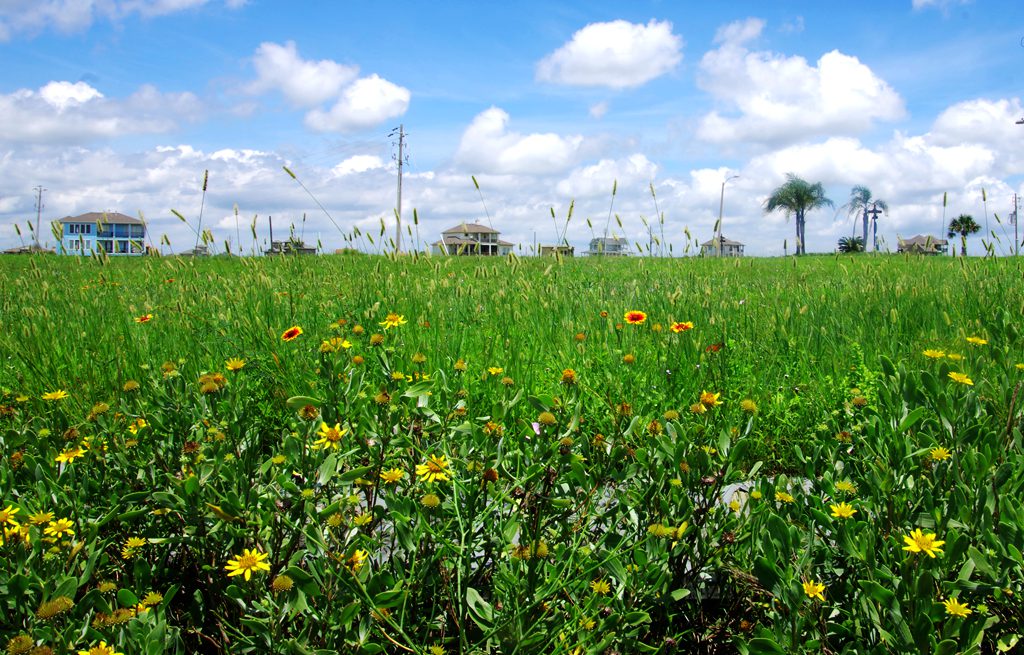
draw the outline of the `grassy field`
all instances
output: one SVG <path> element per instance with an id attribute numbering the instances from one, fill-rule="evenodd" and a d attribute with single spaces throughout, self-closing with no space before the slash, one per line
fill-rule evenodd
<path id="1" fill-rule="evenodd" d="M 566 260 L 390 258 L 351 255 L 284 259 L 138 259 L 9 258 L 0 260 L 0 525 L 0 633 L 8 652 L 116 653 L 784 653 L 997 652 L 1024 637 L 1024 488 L 1020 383 L 1024 378 L 1024 275 L 1017 260 L 849 256 L 723 261 L 696 259 Z"/>

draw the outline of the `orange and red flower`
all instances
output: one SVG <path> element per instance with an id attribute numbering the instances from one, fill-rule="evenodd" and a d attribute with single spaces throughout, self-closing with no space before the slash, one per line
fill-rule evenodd
<path id="1" fill-rule="evenodd" d="M 643 323 L 647 320 L 647 315 L 645 312 L 634 310 L 625 312 L 624 316 L 624 320 L 631 325 L 639 325 Z"/>
<path id="2" fill-rule="evenodd" d="M 693 329 L 694 326 L 692 322 L 687 321 L 685 322 L 673 322 L 670 326 L 670 330 L 674 333 L 680 333 L 689 330 Z"/>
<path id="3" fill-rule="evenodd" d="M 301 327 L 296 325 L 289 328 L 282 333 L 281 338 L 284 341 L 292 341 L 304 333 Z"/>
<path id="4" fill-rule="evenodd" d="M 134 319 L 136 323 L 146 323 L 150 322 L 153 318 L 153 314 L 144 314 Z"/>

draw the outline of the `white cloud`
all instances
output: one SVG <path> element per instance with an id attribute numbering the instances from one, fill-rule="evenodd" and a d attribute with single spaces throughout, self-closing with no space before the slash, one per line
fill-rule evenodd
<path id="1" fill-rule="evenodd" d="M 945 10 L 954 5 L 961 4 L 968 4 L 972 0 L 912 0 L 913 9 L 918 10 L 929 8 L 936 8 Z"/>
<path id="2" fill-rule="evenodd" d="M 591 23 L 575 33 L 571 40 L 543 59 L 537 64 L 536 77 L 540 81 L 577 86 L 602 86 L 619 89 L 639 86 L 673 70 L 681 60 L 682 39 L 673 33 L 671 22 L 652 20 L 645 25 L 616 20 L 602 23 Z"/>
<path id="3" fill-rule="evenodd" d="M 599 120 L 605 116 L 609 108 L 609 104 L 608 101 L 603 101 L 596 103 L 589 108 L 589 113 L 591 117 Z"/>
<path id="4" fill-rule="evenodd" d="M 258 78 L 248 86 L 248 91 L 258 94 L 273 90 L 278 91 L 294 105 L 302 107 L 313 107 L 337 97 L 344 86 L 356 78 L 359 67 L 343 65 L 330 60 L 311 61 L 303 59 L 299 54 L 294 42 L 289 41 L 283 45 L 265 42 L 259 46 L 253 58 L 253 63 Z"/>
<path id="5" fill-rule="evenodd" d="M 361 78 L 345 88 L 337 102 L 326 112 L 315 108 L 306 115 L 306 125 L 312 129 L 324 132 L 349 132 L 376 126 L 386 120 L 400 116 L 405 113 L 409 105 L 411 95 L 409 90 L 373 74 L 368 77 Z"/>
<path id="6" fill-rule="evenodd" d="M 657 173 L 657 166 L 642 153 L 636 153 L 622 159 L 603 159 L 595 164 L 576 169 L 565 179 L 559 182 L 556 188 L 560 195 L 571 198 L 592 197 L 601 197 L 610 198 L 613 188 L 620 185 L 624 188 L 642 188 L 652 181 Z"/>
<path id="7" fill-rule="evenodd" d="M 509 116 L 503 109 L 491 107 L 475 117 L 462 136 L 454 159 L 462 168 L 474 173 L 544 175 L 564 171 L 574 164 L 583 141 L 581 136 L 562 136 L 552 133 L 522 134 L 508 130 Z"/>
<path id="8" fill-rule="evenodd" d="M 867 130 L 878 120 L 896 120 L 904 115 L 903 101 L 893 89 L 856 58 L 834 50 L 825 54 L 813 66 L 800 56 L 789 57 L 776 53 L 748 50 L 747 44 L 759 36 L 764 26 L 763 20 L 750 19 L 728 25 L 719 30 L 716 40 L 720 47 L 706 53 L 700 62 L 698 84 L 728 109 L 725 115 L 716 109 L 702 118 L 697 131 L 699 138 L 712 143 L 748 142 L 782 144 L 823 135 L 856 134 Z"/>
<path id="9" fill-rule="evenodd" d="M 24 89 L 0 96 L 0 143 L 82 143 L 98 139 L 114 138 L 130 134 L 166 132 L 176 127 L 180 120 L 186 120 L 200 113 L 200 101 L 192 93 L 163 93 L 149 85 L 143 86 L 130 97 L 118 99 L 106 98 L 100 91 L 83 82 L 53 81 L 36 91 Z"/>
<path id="10" fill-rule="evenodd" d="M 94 21 L 102 19 L 117 21 L 134 14 L 150 17 L 164 15 L 199 7 L 209 4 L 211 0 L 3 0 L 0 4 L 0 41 L 7 41 L 16 34 L 34 35 L 48 29 L 63 33 L 71 33 L 87 29 Z M 230 9 L 236 9 L 245 5 L 247 0 L 224 0 L 223 5 Z"/>
<path id="11" fill-rule="evenodd" d="M 351 156 L 338 164 L 331 169 L 332 174 L 339 177 L 376 169 L 384 168 L 384 162 L 379 156 L 362 154 Z"/>

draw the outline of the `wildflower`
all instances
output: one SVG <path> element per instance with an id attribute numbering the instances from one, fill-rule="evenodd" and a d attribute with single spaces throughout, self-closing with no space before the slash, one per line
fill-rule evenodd
<path id="1" fill-rule="evenodd" d="M 246 360 L 235 357 L 231 357 L 225 361 L 225 365 L 226 369 L 230 372 L 236 372 L 240 370 L 246 366 Z"/>
<path id="2" fill-rule="evenodd" d="M 0 511 L 0 526 L 5 524 L 17 527 L 20 525 L 13 518 L 20 510 L 20 508 L 16 508 L 9 504 L 4 510 Z"/>
<path id="3" fill-rule="evenodd" d="M 858 511 L 846 502 L 841 502 L 838 504 L 829 505 L 834 518 L 851 518 Z"/>
<path id="4" fill-rule="evenodd" d="M 507 386 L 512 386 L 514 383 L 514 379 L 508 376 L 504 376 L 500 381 L 502 385 Z"/>
<path id="5" fill-rule="evenodd" d="M 379 323 L 385 330 L 401 326 L 407 322 L 403 315 L 401 315 L 394 313 L 388 313 L 385 320 Z"/>
<path id="6" fill-rule="evenodd" d="M 835 486 L 836 490 L 849 494 L 853 494 L 856 493 L 856 487 L 849 481 L 846 480 L 838 482 Z"/>
<path id="7" fill-rule="evenodd" d="M 123 391 L 128 393 L 138 391 L 140 387 L 139 382 L 133 380 L 129 380 L 124 383 L 123 387 Z"/>
<path id="8" fill-rule="evenodd" d="M 399 481 L 404 477 L 405 473 L 403 470 L 396 468 L 390 470 L 380 472 L 380 478 L 386 483 L 395 483 Z"/>
<path id="9" fill-rule="evenodd" d="M 492 376 L 496 376 L 501 375 L 504 371 L 504 369 L 500 367 L 492 367 L 487 368 L 487 372 Z"/>
<path id="10" fill-rule="evenodd" d="M 690 412 L 698 415 L 703 414 L 707 412 L 707 408 L 703 403 L 698 402 L 690 405 Z"/>
<path id="11" fill-rule="evenodd" d="M 339 512 L 333 512 L 327 519 L 327 525 L 331 528 L 338 528 L 342 524 L 343 518 L 342 514 Z"/>
<path id="12" fill-rule="evenodd" d="M 429 483 L 439 481 L 449 481 L 450 478 L 447 472 L 450 467 L 445 455 L 431 455 L 424 464 L 417 465 L 415 473 Z"/>
<path id="13" fill-rule="evenodd" d="M 930 450 L 929 456 L 931 460 L 936 462 L 946 460 L 951 457 L 951 452 L 944 447 L 937 447 Z"/>
<path id="14" fill-rule="evenodd" d="M 320 413 L 318 408 L 310 403 L 302 407 L 299 411 L 299 415 L 302 419 L 310 421 L 315 420 L 319 417 Z"/>
<path id="15" fill-rule="evenodd" d="M 546 412 L 542 412 L 538 415 L 537 422 L 542 425 L 549 426 L 557 424 L 557 419 L 553 413 L 545 411 Z"/>
<path id="16" fill-rule="evenodd" d="M 377 333 L 371 335 L 370 340 L 370 346 L 379 346 L 383 344 L 384 340 L 384 335 Z"/>
<path id="17" fill-rule="evenodd" d="M 750 498 L 753 500 L 758 500 L 762 498 L 763 496 L 762 492 L 759 490 L 755 490 L 751 492 L 750 493 Z"/>
<path id="18" fill-rule="evenodd" d="M 117 586 L 114 582 L 105 581 L 97 584 L 97 589 L 102 593 L 109 593 L 116 590 Z"/>
<path id="19" fill-rule="evenodd" d="M 92 647 L 87 650 L 79 650 L 77 655 L 123 655 L 123 653 L 116 652 L 113 646 L 108 646 L 105 641 L 101 641 L 98 645 Z"/>
<path id="20" fill-rule="evenodd" d="M 347 433 L 347 429 L 341 428 L 340 423 L 336 423 L 332 428 L 327 423 L 322 422 L 318 432 L 319 439 L 314 442 L 314 447 L 326 449 L 338 449 L 342 438 Z"/>
<path id="21" fill-rule="evenodd" d="M 589 586 L 594 594 L 601 595 L 606 594 L 610 592 L 610 584 L 606 581 L 601 579 L 597 579 L 590 582 Z"/>
<path id="22" fill-rule="evenodd" d="M 353 552 L 353 554 L 347 558 L 346 563 L 353 572 L 360 570 L 368 556 L 368 552 L 364 550 L 358 549 Z"/>
<path id="23" fill-rule="evenodd" d="M 645 312 L 633 310 L 625 312 L 624 316 L 624 320 L 631 325 L 639 325 L 643 323 L 647 320 L 647 316 Z"/>
<path id="24" fill-rule="evenodd" d="M 743 412 L 749 414 L 756 414 L 758 410 L 757 404 L 753 400 L 749 399 L 743 399 L 740 403 L 740 407 Z"/>
<path id="25" fill-rule="evenodd" d="M 293 579 L 286 575 L 282 574 L 275 577 L 271 584 L 272 591 L 279 593 L 289 591 L 293 588 L 294 584 Z"/>
<path id="26" fill-rule="evenodd" d="M 863 396 L 856 396 L 850 401 L 854 407 L 861 408 L 866 406 L 868 402 L 867 398 Z"/>
<path id="27" fill-rule="evenodd" d="M 670 331 L 674 333 L 679 333 L 693 329 L 694 326 L 692 322 L 687 321 L 685 322 L 673 322 L 670 326 Z"/>
<path id="28" fill-rule="evenodd" d="M 775 494 L 775 500 L 778 501 L 790 504 L 794 502 L 794 497 L 790 494 L 785 492 L 777 491 Z"/>
<path id="29" fill-rule="evenodd" d="M 68 611 L 74 606 L 74 601 L 70 598 L 66 596 L 58 596 L 50 600 L 42 602 L 36 612 L 36 617 L 44 621 L 55 617 Z"/>
<path id="30" fill-rule="evenodd" d="M 601 318 L 607 318 L 608 316 L 608 312 L 604 310 L 602 310 L 599 315 L 600 315 Z"/>
<path id="31" fill-rule="evenodd" d="M 73 523 L 71 520 L 63 518 L 51 522 L 44 530 L 44 535 L 54 540 L 60 539 L 63 535 L 72 536 L 76 533 L 72 530 Z"/>
<path id="32" fill-rule="evenodd" d="M 635 363 L 636 358 L 632 353 L 628 353 L 623 356 L 622 360 L 624 364 L 630 365 Z"/>
<path id="33" fill-rule="evenodd" d="M 944 351 L 936 349 L 926 349 L 921 353 L 926 357 L 932 359 L 940 359 L 946 357 L 946 353 Z"/>
<path id="34" fill-rule="evenodd" d="M 6 648 L 6 652 L 10 655 L 20 655 L 31 650 L 35 644 L 33 638 L 27 634 L 20 634 L 8 640 Z"/>
<path id="35" fill-rule="evenodd" d="M 320 346 L 319 351 L 326 354 L 338 352 L 343 349 L 349 349 L 353 345 L 348 340 L 337 337 L 333 337 L 323 341 Z"/>
<path id="36" fill-rule="evenodd" d="M 468 367 L 464 359 L 460 358 L 453 365 L 454 370 L 461 373 L 466 371 Z"/>
<path id="37" fill-rule="evenodd" d="M 963 359 L 963 355 L 954 353 L 948 353 L 946 357 L 952 361 L 962 361 Z"/>
<path id="38" fill-rule="evenodd" d="M 741 505 L 739 501 L 734 499 L 728 503 L 729 508 L 734 512 L 738 513 L 741 509 Z"/>
<path id="39" fill-rule="evenodd" d="M 574 339 L 578 342 L 582 342 L 586 340 L 586 334 L 582 332 L 580 332 L 575 335 Z"/>
<path id="40" fill-rule="evenodd" d="M 907 545 L 902 550 L 914 553 L 925 552 L 929 557 L 934 558 L 936 553 L 942 553 L 941 547 L 945 542 L 941 540 L 936 540 L 936 534 L 924 534 L 919 528 L 912 531 L 909 536 L 905 536 L 904 540 Z"/>
<path id="41" fill-rule="evenodd" d="M 289 328 L 284 331 L 281 336 L 281 340 L 288 342 L 292 341 L 299 337 L 303 332 L 302 328 L 296 325 Z"/>
<path id="42" fill-rule="evenodd" d="M 989 343 L 986 339 L 974 336 L 966 337 L 966 341 L 974 345 L 986 345 Z"/>
<path id="43" fill-rule="evenodd" d="M 389 404 L 391 400 L 391 396 L 387 392 L 386 390 L 382 390 L 373 397 L 374 402 L 379 405 L 383 406 Z"/>
<path id="44" fill-rule="evenodd" d="M 136 537 L 129 537 L 125 542 L 124 547 L 127 548 L 138 549 L 148 545 L 149 542 L 145 539 Z"/>
<path id="45" fill-rule="evenodd" d="M 974 612 L 969 608 L 969 604 L 961 604 L 957 598 L 952 598 L 942 601 L 947 615 L 961 618 L 965 618 Z"/>
<path id="46" fill-rule="evenodd" d="M 821 601 L 825 600 L 822 592 L 824 591 L 825 587 L 822 583 L 815 582 L 813 580 L 802 583 L 802 587 L 805 594 L 810 598 L 816 598 Z"/>
<path id="47" fill-rule="evenodd" d="M 140 604 L 146 607 L 150 607 L 158 604 L 163 601 L 163 595 L 158 592 L 150 591 L 145 595 Z"/>
<path id="48" fill-rule="evenodd" d="M 243 549 L 243 554 L 233 559 L 229 559 L 225 569 L 228 573 L 228 577 L 243 575 L 246 581 L 250 580 L 251 576 L 254 572 L 269 571 L 271 566 L 265 560 L 269 557 L 269 553 L 261 553 L 254 549 Z"/>
<path id="49" fill-rule="evenodd" d="M 488 421 L 483 427 L 483 432 L 489 436 L 499 435 L 498 436 L 502 435 L 504 430 L 503 426 L 493 421 Z"/>
<path id="50" fill-rule="evenodd" d="M 68 393 L 62 389 L 59 389 L 54 391 L 42 394 L 41 399 L 48 401 L 57 401 L 62 400 L 70 396 Z"/>
<path id="51" fill-rule="evenodd" d="M 418 352 L 413 355 L 411 359 L 412 363 L 419 365 L 425 363 L 427 359 L 423 353 Z"/>
<path id="52" fill-rule="evenodd" d="M 716 353 L 720 351 L 725 345 L 722 341 L 718 343 L 710 344 L 705 348 L 705 352 Z"/>
<path id="53" fill-rule="evenodd" d="M 649 526 L 648 531 L 652 536 L 660 538 L 669 537 L 674 533 L 674 529 L 661 523 L 657 523 Z"/>
<path id="54" fill-rule="evenodd" d="M 1015 363 L 1015 368 L 1019 370 L 1024 371 L 1024 363 L 1017 363 L 1016 365 Z"/>
<path id="55" fill-rule="evenodd" d="M 440 504 L 440 499 L 437 495 L 432 493 L 428 493 L 422 497 L 420 502 L 425 508 L 430 509 L 436 509 Z"/>
<path id="56" fill-rule="evenodd" d="M 28 517 L 29 523 L 38 526 L 43 525 L 52 521 L 54 517 L 54 513 L 40 510 L 40 511 Z M 4 512 L 0 512 L 0 523 L 4 523 Z M 9 506 L 7 510 L 11 510 Z"/>
<path id="57" fill-rule="evenodd" d="M 596 625 L 596 621 L 592 618 L 588 617 L 584 617 L 579 620 L 579 626 L 584 630 L 589 631 L 593 630 Z"/>
<path id="58" fill-rule="evenodd" d="M 128 429 L 131 434 L 137 435 L 140 430 L 148 426 L 148 424 L 144 418 L 139 417 L 136 420 L 129 424 Z"/>
<path id="59" fill-rule="evenodd" d="M 429 648 L 430 655 L 445 655 L 446 651 L 442 646 L 434 645 Z"/>
<path id="60" fill-rule="evenodd" d="M 353 524 L 359 527 L 364 526 L 372 522 L 373 518 L 372 514 L 368 513 L 361 513 L 356 515 L 353 519 Z"/>
<path id="61" fill-rule="evenodd" d="M 567 368 L 562 371 L 561 383 L 568 386 L 577 384 L 577 375 L 575 371 L 571 368 Z"/>
<path id="62" fill-rule="evenodd" d="M 973 386 L 973 380 L 963 373 L 950 371 L 947 376 L 954 381 L 969 386 Z"/>
<path id="63" fill-rule="evenodd" d="M 134 321 L 141 324 L 150 322 L 153 318 L 153 314 L 143 314 L 143 315 L 136 317 Z"/>
<path id="64" fill-rule="evenodd" d="M 525 545 L 520 544 L 513 546 L 511 553 L 512 559 L 529 560 L 532 556 L 529 548 Z"/>
<path id="65" fill-rule="evenodd" d="M 722 404 L 723 403 L 719 400 L 721 393 L 712 393 L 705 390 L 701 394 L 699 400 L 701 404 L 707 407 L 714 407 Z"/>
<path id="66" fill-rule="evenodd" d="M 680 417 L 678 410 L 671 409 L 664 412 L 663 417 L 664 421 L 677 421 Z"/>

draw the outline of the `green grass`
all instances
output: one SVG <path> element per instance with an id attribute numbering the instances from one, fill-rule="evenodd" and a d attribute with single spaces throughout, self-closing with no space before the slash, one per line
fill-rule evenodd
<path id="1" fill-rule="evenodd" d="M 785 652 L 987 651 L 1021 625 L 1022 532 L 1020 422 L 1022 271 L 1016 260 L 848 256 L 766 260 L 661 259 L 549 260 L 455 258 L 395 259 L 354 255 L 316 258 L 85 260 L 41 257 L 0 259 L 0 409 L 0 507 L 18 508 L 17 523 L 42 510 L 73 521 L 75 535 L 47 541 L 46 522 L 7 534 L 0 571 L 1 634 L 23 635 L 61 651 L 106 641 L 124 652 L 429 652 L 430 646 L 463 653 Z M 243 581 L 223 569 L 247 547 L 266 553 L 270 570 Z M 947 543 L 937 559 L 902 551 L 904 537 L 917 527 Z M 414 472 L 429 456 L 445 455 L 452 480 L 426 482 Z M 323 424 L 347 429 L 338 450 L 314 448 Z M 40 604 L 62 595 L 76 604 L 51 620 L 37 617 Z M 150 611 L 109 620 L 150 592 L 163 595 Z M 954 595 L 974 610 L 966 619 L 948 615 L 940 602 Z M 850 519 L 833 518 L 830 507 L 843 500 L 858 509 Z M 825 583 L 824 602 L 806 596 L 803 581 Z M 629 309 L 647 313 L 643 325 L 622 325 Z M 86 452 L 62 466 L 54 458 L 77 446 Z M 129 536 L 148 540 L 127 558 L 122 551 Z M 379 324 L 393 311 L 408 322 L 387 330 Z M 288 343 L 280 335 L 297 324 L 304 334 Z M 720 394 L 721 406 L 700 403 L 703 392 Z M 406 475 L 392 484 L 379 475 L 394 468 Z M 226 371 L 228 357 L 247 361 L 240 371 Z M 673 321 L 691 321 L 695 328 L 674 334 Z M 60 389 L 70 397 L 48 402 L 41 395 Z M 949 372 L 968 374 L 973 385 L 956 383 Z M 952 452 L 949 460 L 930 456 L 939 446 Z M 963 357 L 925 358 L 924 349 Z M 577 384 L 564 384 L 563 370 L 573 369 Z M 351 347 L 322 347 L 336 336 Z"/>

